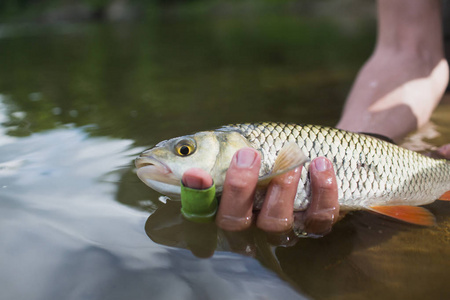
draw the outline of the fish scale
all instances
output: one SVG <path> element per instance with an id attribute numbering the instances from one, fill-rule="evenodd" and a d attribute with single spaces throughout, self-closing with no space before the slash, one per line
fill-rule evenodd
<path id="1" fill-rule="evenodd" d="M 310 125 L 303 125 L 279 123 L 247 123 L 245 124 L 235 124 L 223 127 L 220 131 L 236 131 L 243 135 L 253 147 L 262 153 L 262 164 L 260 175 L 266 175 L 271 171 L 278 153 L 287 142 L 295 142 L 306 155 L 312 160 L 317 157 L 323 156 L 332 161 L 336 174 L 339 202 L 342 210 L 362 209 L 378 205 L 420 205 L 430 203 L 450 189 L 450 164 L 445 160 L 433 159 L 370 136 L 345 131 L 333 128 Z M 303 210 L 307 208 L 310 202 L 310 182 L 307 169 L 310 165 L 306 164 L 302 171 L 301 178 L 294 205 L 295 210 Z M 256 207 L 261 207 L 261 198 L 254 203 Z"/>

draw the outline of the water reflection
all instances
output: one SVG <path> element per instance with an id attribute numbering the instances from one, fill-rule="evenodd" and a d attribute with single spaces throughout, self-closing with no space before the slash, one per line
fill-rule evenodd
<path id="1" fill-rule="evenodd" d="M 261 267 L 256 261 L 230 253 L 216 253 L 210 260 L 199 260 L 183 249 L 163 247 L 151 242 L 145 234 L 144 225 L 149 213 L 113 201 L 118 182 L 125 167 L 129 167 L 130 158 L 143 149 L 131 147 L 131 141 L 89 137 L 82 129 L 68 128 L 37 134 L 3 143 L 0 147 L 2 168 L 0 174 L 2 180 L 0 219 L 0 260 L 2 267 L 0 274 L 2 298 L 9 299 L 148 299 L 149 295 L 154 299 L 198 299 L 198 295 L 203 295 L 207 299 L 230 299 L 238 295 L 248 299 L 259 299 L 261 293 L 274 297 L 281 295 L 294 299 L 303 299 L 300 295 L 272 273 Z"/>
<path id="2" fill-rule="evenodd" d="M 415 293 L 441 298 L 445 293 L 442 289 L 445 285 L 447 272 L 449 265 L 445 257 L 450 254 L 448 237 L 441 236 L 448 231 L 450 223 L 450 208 L 446 202 L 436 202 L 426 207 L 437 215 L 438 227 L 426 228 L 403 223 L 364 212 L 353 213 L 337 224 L 328 236 L 318 239 L 300 239 L 292 237 L 269 235 L 253 228 L 247 231 L 237 233 L 223 232 L 212 224 L 197 224 L 184 220 L 180 215 L 180 203 L 169 201 L 147 219 L 145 228 L 148 235 L 154 242 L 190 250 L 197 257 L 209 257 L 216 251 L 230 251 L 258 259 L 281 276 L 293 282 L 308 294 L 320 299 L 336 298 L 341 299 L 368 297 L 372 294 L 376 295 L 387 293 L 392 296 L 387 299 L 403 298 L 407 296 L 417 297 L 411 294 L 411 287 L 402 282 L 415 282 Z M 432 282 L 422 280 L 424 275 L 433 278 Z M 411 264 L 416 270 L 411 274 Z M 364 285 L 364 291 L 359 288 Z"/>
<path id="3" fill-rule="evenodd" d="M 159 203 L 157 194 L 142 184 L 133 171 L 132 160 L 141 150 L 163 139 L 234 122 L 279 121 L 333 125 L 339 116 L 341 106 L 356 71 L 370 53 L 374 39 L 373 23 L 357 23 L 351 32 L 344 31 L 332 21 L 281 16 L 268 18 L 236 19 L 175 20 L 121 27 L 98 25 L 81 26 L 65 35 L 44 32 L 3 37 L 0 41 L 0 123 L 0 288 L 5 299 L 185 299 L 302 299 L 304 294 L 315 299 L 388 298 L 449 298 L 446 279 L 449 275 L 450 217 L 448 203 L 435 203 L 428 208 L 437 216 L 438 226 L 431 228 L 410 227 L 365 213 L 353 214 L 338 224 L 330 235 L 322 239 L 287 240 L 283 237 L 269 236 L 255 229 L 231 235 L 212 226 L 189 224 L 180 217 L 178 202 Z M 434 146 L 449 142 L 449 104 L 440 107 L 433 117 L 440 136 L 427 141 Z"/>
<path id="4" fill-rule="evenodd" d="M 168 201 L 164 206 L 154 212 L 147 220 L 145 226 L 145 230 L 148 236 L 155 242 L 164 245 L 181 248 L 190 249 L 195 256 L 202 257 L 211 257 L 217 248 L 217 229 L 214 223 L 200 224 L 185 220 L 180 213 L 181 206 L 179 202 Z"/>
<path id="5" fill-rule="evenodd" d="M 436 203 L 429 207 L 433 211 L 438 213 L 439 224 L 437 228 L 427 228 L 411 227 L 407 225 L 396 224 L 387 220 L 380 220 L 377 216 L 369 215 L 355 215 L 351 224 L 338 224 L 348 228 L 340 228 L 331 235 L 323 239 L 315 241 L 306 240 L 291 248 L 278 248 L 276 252 L 283 270 L 301 286 L 308 294 L 319 295 L 324 299 L 332 297 L 337 299 L 360 298 L 377 298 L 379 294 L 387 295 L 386 299 L 395 299 L 429 297 L 439 299 L 444 298 L 449 294 L 444 282 L 449 264 L 444 257 L 449 254 L 448 248 L 449 244 L 448 239 L 441 236 L 447 232 L 450 214 L 449 208 L 443 203 Z M 297 269 L 296 265 L 301 265 L 308 270 L 307 272 Z M 318 283 L 312 278 L 321 278 L 326 285 Z M 364 291 L 358 287 L 364 286 Z M 313 258 L 310 253 L 315 253 Z"/>

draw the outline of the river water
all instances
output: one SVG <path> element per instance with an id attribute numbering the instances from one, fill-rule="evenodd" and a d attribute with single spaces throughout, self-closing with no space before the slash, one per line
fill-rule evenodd
<path id="1" fill-rule="evenodd" d="M 276 121 L 334 125 L 338 120 L 343 103 L 358 69 L 371 52 L 375 37 L 374 19 L 350 21 L 327 17 L 310 18 L 287 15 L 207 18 L 168 18 L 133 24 L 80 24 L 76 25 L 1 27 L 0 36 L 0 299 L 261 299 L 450 299 L 450 204 L 438 201 L 426 207 L 436 215 L 437 227 L 425 228 L 404 224 L 365 212 L 353 213 L 337 224 L 330 234 L 320 239 L 296 239 L 269 235 L 255 229 L 233 234 L 221 231 L 212 224 L 197 226 L 180 218 L 179 203 L 167 201 L 145 186 L 135 175 L 133 160 L 141 151 L 164 139 L 235 122 Z M 436 110 L 432 123 L 421 134 L 426 149 L 450 142 L 450 101 L 446 100 Z"/>

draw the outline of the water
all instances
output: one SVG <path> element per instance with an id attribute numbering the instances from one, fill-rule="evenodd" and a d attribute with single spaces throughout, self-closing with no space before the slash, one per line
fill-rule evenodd
<path id="1" fill-rule="evenodd" d="M 350 25 L 337 18 L 300 18 L 293 16 L 254 16 L 247 18 L 171 18 L 138 24 L 104 25 L 100 24 L 21 28 L 2 27 L 0 43 L 0 268 L 0 299 L 304 299 L 400 299 L 445 299 L 450 297 L 448 282 L 450 275 L 450 205 L 440 202 L 427 206 L 437 217 L 437 227 L 424 228 L 403 224 L 364 212 L 351 214 L 335 226 L 332 233 L 321 239 L 295 239 L 291 236 L 272 236 L 255 229 L 241 233 L 226 233 L 211 225 L 197 225 L 185 221 L 179 216 L 179 203 L 159 201 L 160 196 L 139 181 L 134 172 L 133 159 L 139 152 L 163 139 L 231 123 L 269 120 L 334 125 L 338 120 L 342 105 L 357 70 L 371 52 L 375 36 L 373 20 L 353 20 Z M 428 127 L 428 146 L 450 143 L 450 104 L 447 99 L 433 115 L 434 126 Z"/>

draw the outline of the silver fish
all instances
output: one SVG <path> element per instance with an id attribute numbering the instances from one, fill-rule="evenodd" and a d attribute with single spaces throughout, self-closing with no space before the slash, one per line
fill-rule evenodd
<path id="1" fill-rule="evenodd" d="M 450 200 L 450 165 L 449 161 L 430 158 L 374 137 L 321 126 L 277 123 L 230 124 L 213 131 L 207 131 L 163 141 L 153 148 L 142 153 L 136 160 L 137 174 L 142 181 L 155 190 L 170 197 L 179 197 L 182 174 L 190 168 L 195 167 L 203 169 L 211 174 L 220 193 L 225 176 L 233 155 L 239 148 L 252 147 L 260 151 L 262 158 L 260 173 L 260 185 L 266 185 L 273 176 L 286 172 L 299 165 L 305 163 L 295 199 L 294 210 L 305 210 L 309 205 L 311 197 L 308 173 L 309 161 L 317 157 L 324 156 L 333 162 L 337 180 L 340 211 L 369 210 L 409 222 L 424 225 L 434 224 L 434 218 L 426 209 L 415 206 L 431 203 L 437 199 Z M 255 208 L 261 207 L 262 196 L 255 200 Z M 292 145 L 297 145 L 297 151 Z"/>

